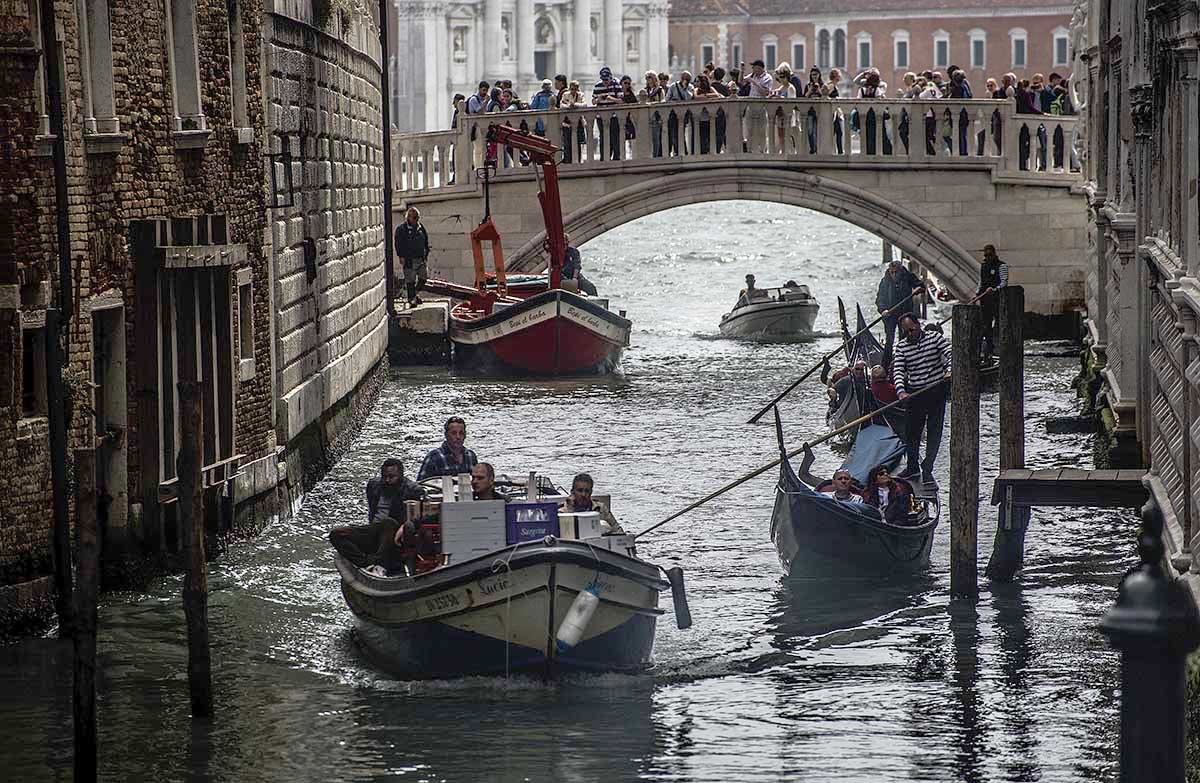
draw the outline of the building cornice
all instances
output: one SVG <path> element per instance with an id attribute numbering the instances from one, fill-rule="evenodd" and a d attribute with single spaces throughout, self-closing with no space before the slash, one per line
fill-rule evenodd
<path id="1" fill-rule="evenodd" d="M 934 19 L 955 18 L 998 18 L 1053 16 L 1070 16 L 1074 8 L 1069 5 L 1032 8 L 1009 7 L 978 9 L 942 9 L 915 11 L 864 11 L 838 14 L 794 15 L 754 15 L 750 14 L 689 16 L 672 12 L 671 18 L 676 21 L 686 21 L 690 23 L 727 23 L 733 20 L 746 21 L 755 24 L 772 24 L 811 23 L 815 25 L 832 26 L 839 22 L 844 23 L 848 19 L 854 22 L 882 20 Z"/>

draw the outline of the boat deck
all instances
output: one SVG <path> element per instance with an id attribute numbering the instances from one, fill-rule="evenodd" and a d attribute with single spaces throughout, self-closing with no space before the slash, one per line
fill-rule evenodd
<path id="1" fill-rule="evenodd" d="M 1142 485 L 1143 470 L 1017 469 L 1003 470 L 995 480 L 991 501 L 992 505 L 1000 505 L 1011 491 L 1011 501 L 1014 505 L 1051 507 L 1082 506 L 1139 508 L 1148 498 L 1148 490 Z"/>

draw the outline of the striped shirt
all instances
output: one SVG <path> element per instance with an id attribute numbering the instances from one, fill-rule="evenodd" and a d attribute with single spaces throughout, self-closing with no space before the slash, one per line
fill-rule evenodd
<path id="1" fill-rule="evenodd" d="M 897 393 L 906 393 L 911 394 L 943 378 L 950 370 L 950 345 L 943 335 L 936 332 L 922 331 L 917 342 L 912 343 L 905 339 L 898 340 L 895 346 L 893 373 Z"/>
<path id="2" fill-rule="evenodd" d="M 592 92 L 592 104 L 598 104 L 603 100 L 620 99 L 623 91 L 619 83 L 615 80 L 611 80 L 606 84 L 602 79 L 594 85 Z"/>

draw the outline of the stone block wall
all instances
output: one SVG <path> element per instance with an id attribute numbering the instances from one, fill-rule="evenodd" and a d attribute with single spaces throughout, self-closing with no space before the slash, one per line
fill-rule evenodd
<path id="1" fill-rule="evenodd" d="M 329 13 L 317 19 L 313 3 L 277 0 L 264 22 L 268 71 L 266 81 L 267 130 L 274 152 L 291 146 L 292 193 L 285 193 L 283 162 L 275 163 L 276 191 L 281 200 L 295 203 L 271 210 L 278 394 L 277 425 L 281 439 L 289 442 L 357 387 L 385 354 L 387 336 L 383 252 L 381 79 L 378 25 L 372 5 L 365 2 L 317 4 Z"/>

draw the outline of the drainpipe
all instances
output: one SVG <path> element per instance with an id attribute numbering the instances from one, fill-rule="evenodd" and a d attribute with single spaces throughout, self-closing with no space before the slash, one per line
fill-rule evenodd
<path id="1" fill-rule="evenodd" d="M 54 136 L 53 149 L 59 286 L 57 310 L 48 307 L 45 326 L 46 346 L 47 409 L 53 502 L 53 528 L 52 547 L 55 573 L 54 578 L 60 637 L 69 636 L 73 622 L 72 603 L 72 580 L 67 477 L 67 428 L 63 374 L 66 357 L 62 354 L 59 337 L 67 332 L 72 310 L 72 287 L 63 110 L 59 65 L 56 53 L 56 16 L 54 0 L 40 0 L 41 37 L 49 108 L 50 131 Z"/>
<path id="2" fill-rule="evenodd" d="M 385 290 L 387 313 L 390 321 L 395 315 L 394 292 L 393 226 L 392 203 L 393 196 L 391 152 L 390 69 L 389 54 L 388 19 L 387 7 L 390 0 L 379 0 L 379 17 L 380 29 L 379 36 L 381 48 L 381 106 L 383 133 L 383 185 L 385 249 L 384 267 L 386 278 Z"/>

